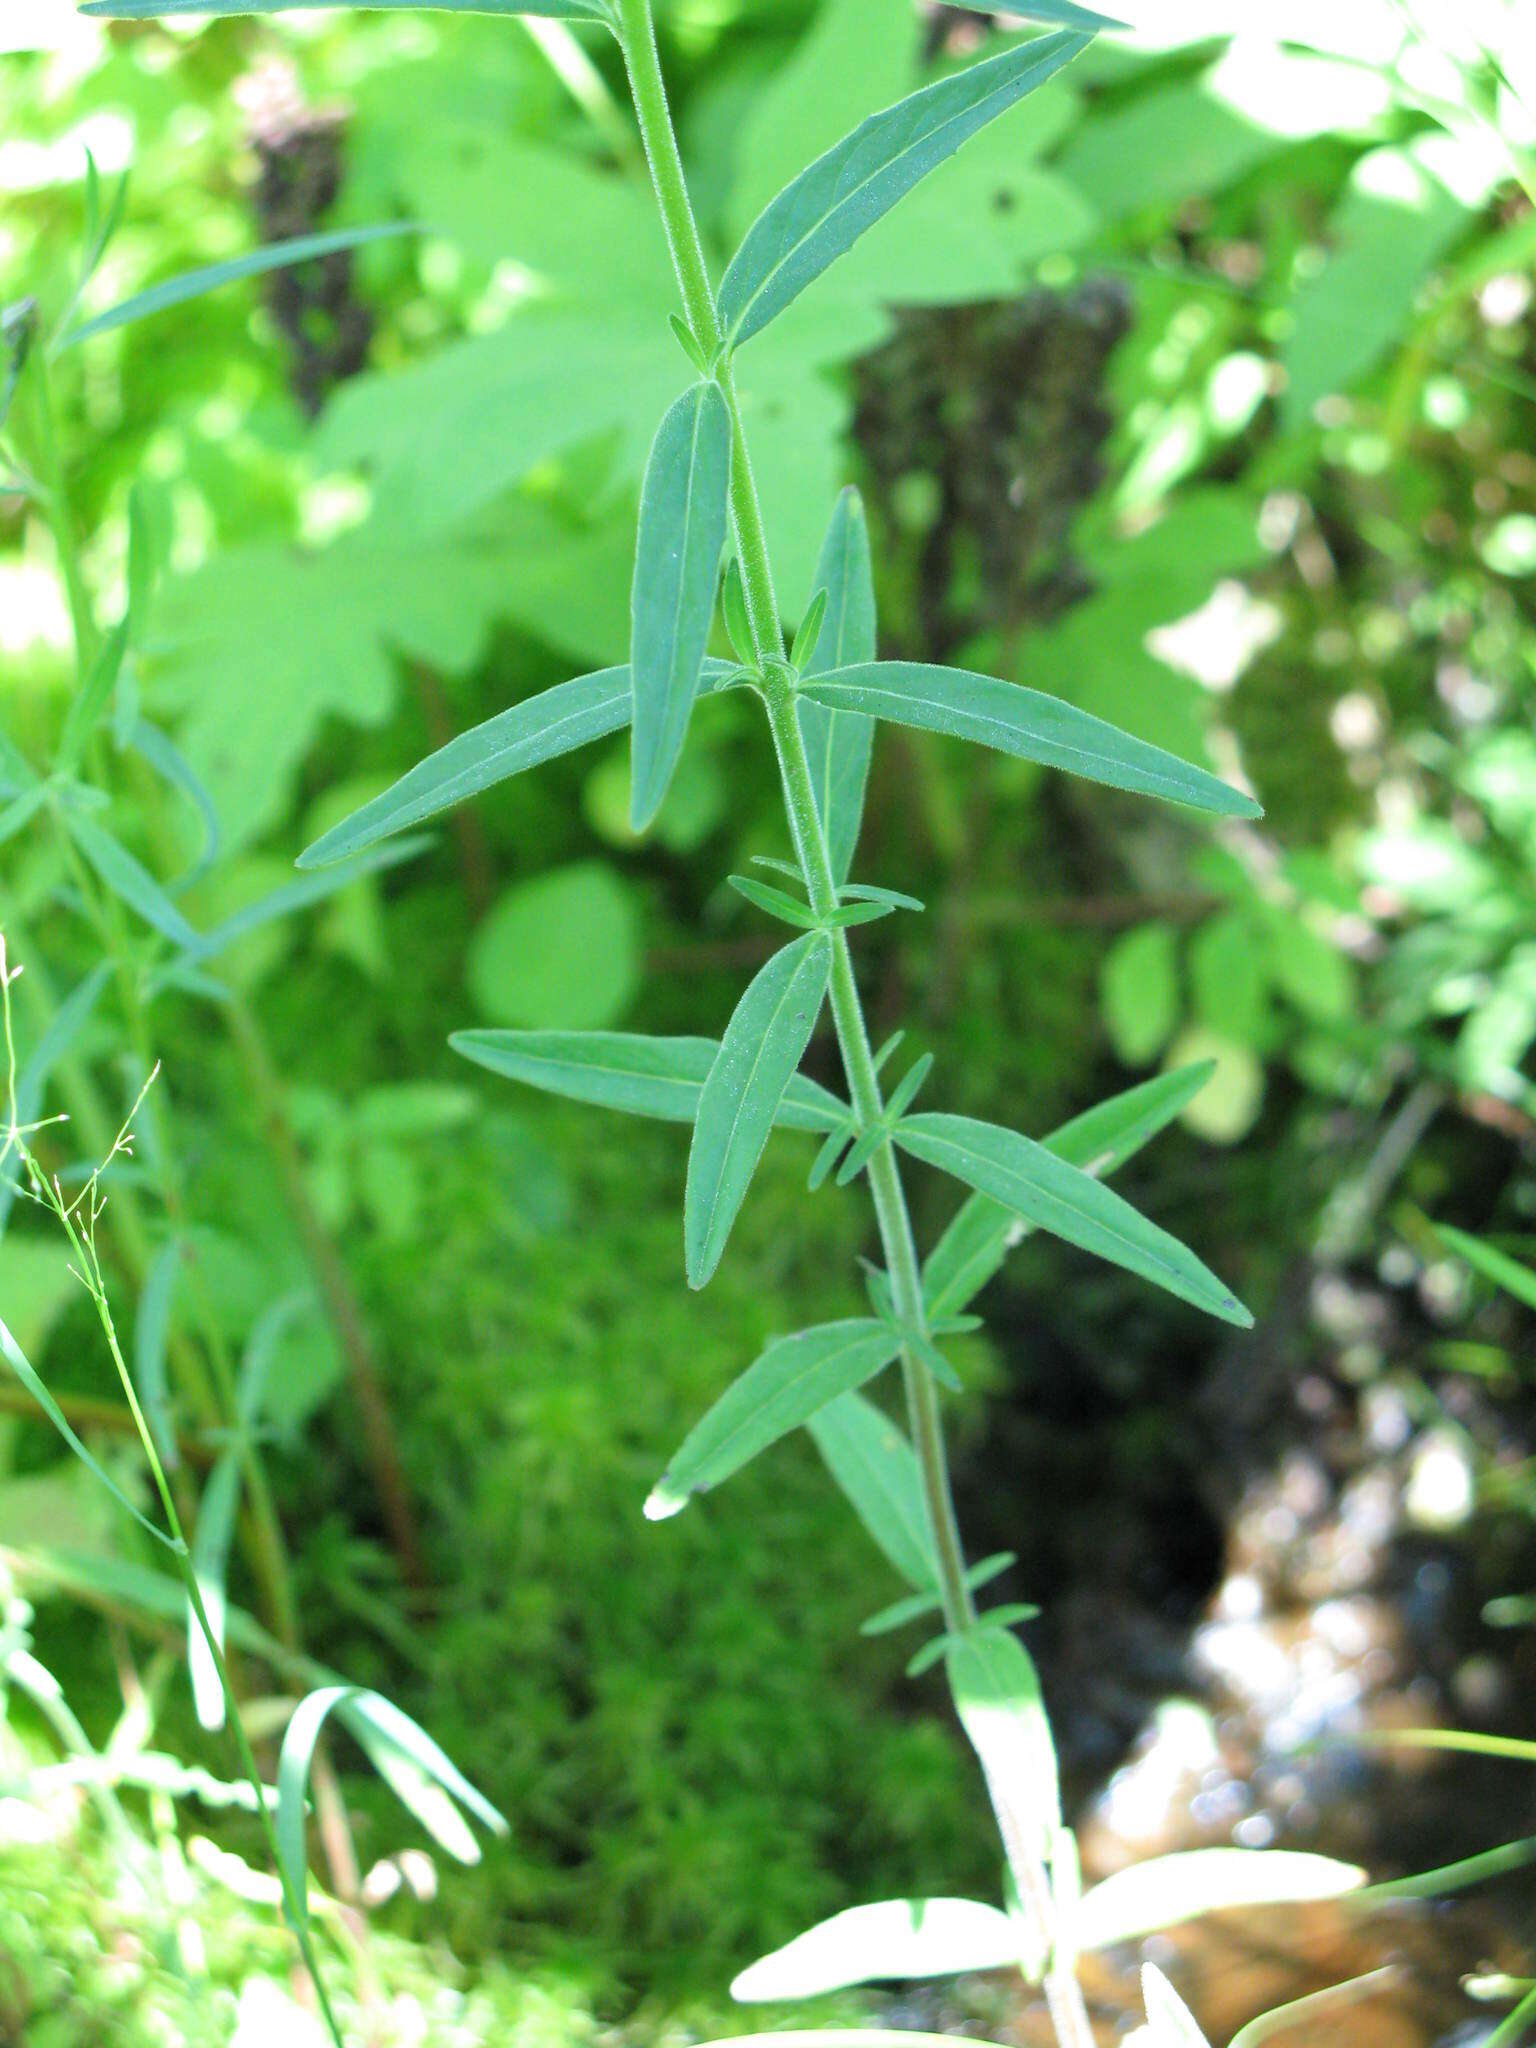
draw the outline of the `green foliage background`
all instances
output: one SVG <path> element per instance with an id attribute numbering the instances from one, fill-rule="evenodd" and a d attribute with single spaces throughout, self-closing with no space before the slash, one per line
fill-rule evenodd
<path id="1" fill-rule="evenodd" d="M 754 344 L 742 380 L 787 611 L 808 596 L 823 509 L 853 479 L 871 506 L 885 652 L 990 666 L 1253 783 L 1269 809 L 1263 828 L 1218 833 L 908 733 L 880 739 L 860 872 L 932 904 L 860 944 L 876 1018 L 914 1017 L 960 1108 L 1042 1130 L 1157 1062 L 1215 1053 L 1220 1078 L 1162 1153 L 1134 1170 L 1145 1204 L 1262 1303 L 1293 1258 L 1408 1252 L 1415 1286 L 1437 1265 L 1411 1214 L 1372 1212 L 1341 1241 L 1337 1205 L 1416 1086 L 1443 1117 L 1393 1194 L 1516 1244 L 1530 1228 L 1536 673 L 1531 53 L 1496 6 L 1485 48 L 1436 10 L 1302 8 L 1266 27 L 1168 3 L 987 131 Z M 637 1507 L 684 1428 L 768 1334 L 858 1308 L 841 1281 L 864 1224 L 836 1190 L 803 1207 L 809 1140 L 779 1139 L 715 1287 L 699 1301 L 681 1285 L 679 1138 L 522 1099 L 449 1060 L 446 1032 L 470 1021 L 716 1032 L 763 940 L 720 874 L 783 847 L 770 761 L 735 700 L 709 700 L 654 835 L 635 844 L 620 740 L 503 788 L 408 864 L 245 940 L 224 964 L 270 1038 L 312 1205 L 342 1248 L 379 1350 L 427 1546 L 429 1600 L 399 1585 L 333 1342 L 310 1320 L 282 1348 L 274 1460 L 310 1639 L 417 1714 L 513 1820 L 512 1837 L 425 1902 L 386 1905 L 382 1971 L 405 1998 L 469 1972 L 466 2041 L 511 2023 L 580 2038 L 598 2014 L 710 2011 L 733 1967 L 853 1896 L 990 1883 L 979 1792 L 949 1737 L 856 1624 L 893 1591 L 804 1444 L 787 1445 L 681 1524 L 646 1530 Z M 604 49 L 478 18 L 336 15 L 176 29 L 98 26 L 26 0 L 0 26 L 0 299 L 64 303 L 80 236 L 85 148 L 130 194 L 90 306 L 248 247 L 298 205 L 281 167 L 312 177 L 323 223 L 413 222 L 331 273 L 305 331 L 321 352 L 366 308 L 367 363 L 328 390 L 299 365 L 281 297 L 236 285 L 60 358 L 67 467 L 103 623 L 119 613 L 134 481 L 170 560 L 130 675 L 142 709 L 174 736 L 219 815 L 221 858 L 177 900 L 202 927 L 289 878 L 294 852 L 447 734 L 623 648 L 639 464 L 685 368 L 662 319 L 671 277 Z M 677 0 L 663 22 L 686 151 L 716 260 L 805 157 L 991 32 L 977 17 L 885 0 Z M 232 1342 L 304 1271 L 241 1068 L 190 995 L 155 1013 L 188 1156 L 187 1219 Z M 98 1743 L 122 1708 L 115 1638 L 41 1590 L 40 1545 L 117 1558 L 125 1545 L 34 1425 L 4 1420 L 0 1550 L 39 1606 L 38 1645 Z M 139 1929 L 125 2007 L 95 1964 L 59 1988 L 86 1926 L 25 1846 L 13 1847 L 0 1888 L 48 1903 L 18 1965 L 18 2018 L 49 2042 L 95 2039 L 104 2012 L 158 2040 L 184 1957 Z M 40 524 L 0 495 L 0 717 L 15 744 L 45 759 L 68 702 L 67 630 Z M 61 1261 L 22 1215 L 0 1245 L 0 1295 L 52 1384 L 107 1395 Z M 0 916 L 37 992 L 74 986 L 96 957 L 45 840 L 0 846 Z M 1128 1326 L 1120 1285 L 1032 1247 L 1003 1283 L 1007 1304 L 1083 1355 Z M 112 826 L 160 875 L 186 868 L 203 836 L 195 808 L 126 755 L 111 759 Z M 988 1411 L 1030 1367 L 970 1345 L 957 1431 L 982 1486 Z M 211 1943 L 224 1983 L 281 1969 L 272 1939 L 235 1910 Z M 158 1746 L 204 1753 L 177 1680 L 154 1663 Z M 351 1780 L 365 1865 L 401 1839 L 383 1792 Z M 1128 1374 L 1158 1399 L 1167 1315 L 1142 1311 Z M 105 1008 L 80 1057 L 118 1088 L 121 1041 Z M 16 1769 L 49 1752 L 22 1706 L 7 1737 Z M 254 1855 L 254 1834 L 224 1817 L 218 1838 Z"/>

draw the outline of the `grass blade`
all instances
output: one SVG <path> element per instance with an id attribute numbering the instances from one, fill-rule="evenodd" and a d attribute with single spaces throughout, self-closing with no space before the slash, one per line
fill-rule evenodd
<path id="1" fill-rule="evenodd" d="M 1116 1170 L 1180 1114 L 1215 1071 L 1214 1062 L 1204 1061 L 1166 1073 L 1119 1094 L 1069 1122 L 1043 1141 L 1046 1150 L 1099 1179 Z M 965 1202 L 923 1264 L 924 1297 L 931 1320 L 941 1320 L 962 1311 L 1001 1266 L 1008 1252 L 1032 1230 L 1017 1212 L 987 1196 L 973 1193 Z"/>
<path id="2" fill-rule="evenodd" d="M 141 1407 L 161 1461 L 168 1472 L 179 1465 L 179 1452 L 172 1420 L 167 1368 L 167 1350 L 171 1305 L 183 1262 L 183 1245 L 174 1237 L 162 1247 L 146 1275 L 139 1297 L 133 1332 L 133 1372 Z"/>
<path id="3" fill-rule="evenodd" d="M 924 177 L 977 131 L 1020 100 L 1088 46 L 1089 35 L 1060 33 L 1015 47 L 924 88 L 869 118 L 797 176 L 768 206 L 749 229 L 723 277 L 718 306 L 729 346 L 737 346 L 759 331 Z"/>
<path id="4" fill-rule="evenodd" d="M 876 654 L 876 614 L 868 527 L 859 492 L 850 486 L 840 494 L 818 560 L 812 587 L 827 592 L 826 608 L 807 675 L 814 676 L 851 665 L 873 662 Z M 846 881 L 860 831 L 875 723 L 860 713 L 833 709 L 800 696 L 797 701 L 797 714 L 812 772 L 818 810 L 827 838 L 835 881 Z"/>
<path id="5" fill-rule="evenodd" d="M 859 1387 L 890 1363 L 899 1349 L 899 1339 L 888 1325 L 872 1319 L 852 1319 L 816 1327 L 776 1341 L 740 1376 L 692 1430 L 645 1503 L 646 1518 L 660 1521 L 680 1511 L 695 1494 L 711 1490 L 774 1442 L 802 1424 L 832 1400 Z"/>
<path id="6" fill-rule="evenodd" d="M 984 674 L 921 663 L 871 662 L 848 667 L 802 684 L 800 693 L 811 701 L 966 740 L 1122 789 L 1177 802 L 1218 815 L 1253 818 L 1263 814 L 1255 801 L 1208 772 L 1058 698 Z"/>
<path id="7" fill-rule="evenodd" d="M 1027 1138 L 980 1120 L 938 1113 L 920 1113 L 901 1122 L 893 1135 L 902 1148 L 1014 1209 L 1028 1221 L 1146 1279 L 1224 1321 L 1251 1328 L 1252 1317 L 1225 1285 L 1180 1243 L 1086 1173 Z"/>
<path id="8" fill-rule="evenodd" d="M 229 1449 L 220 1458 L 209 1476 L 200 1501 L 191 1546 L 191 1560 L 206 1616 L 221 1653 L 224 1647 L 227 1610 L 227 1566 L 241 1486 L 239 1453 Z M 187 1618 L 189 1671 L 198 1723 L 209 1732 L 223 1729 L 226 1710 L 224 1693 L 213 1653 L 189 1600 Z"/>
<path id="9" fill-rule="evenodd" d="M 684 1211 L 685 1258 L 689 1284 L 696 1289 L 705 1285 L 717 1266 L 786 1089 L 799 1064 L 824 999 L 833 949 L 828 934 L 816 931 L 786 947 L 767 962 L 748 987 L 731 1018 L 702 1090 L 688 1163 Z"/>
<path id="10" fill-rule="evenodd" d="M 491 1071 L 558 1095 L 625 1113 L 694 1124 L 704 1084 L 719 1053 L 719 1040 L 691 1037 L 664 1038 L 613 1032 L 466 1030 L 450 1036 L 452 1049 Z M 775 1126 L 821 1132 L 847 1127 L 851 1122 L 850 1108 L 812 1078 L 798 1073 L 792 1075 L 775 1112 Z"/>
<path id="11" fill-rule="evenodd" d="M 178 275 L 140 292 L 61 334 L 54 345 L 56 351 L 152 315 L 249 276 L 267 273 L 386 238 L 421 231 L 415 223 L 399 222 L 330 231 L 267 244 L 241 256 Z M 87 6 L 80 11 L 123 18 L 142 18 L 153 14 L 262 12 L 275 11 L 270 7 L 182 6 L 170 0 L 164 5 L 136 8 L 130 0 L 121 5 Z"/>
<path id="12" fill-rule="evenodd" d="M 71 809 L 62 813 L 70 837 L 104 885 L 143 920 L 182 951 L 197 947 L 200 935 L 141 863 L 94 821 Z"/>
<path id="13" fill-rule="evenodd" d="M 636 832 L 648 827 L 662 803 L 682 750 L 699 685 L 725 537 L 731 442 L 730 414 L 718 385 L 701 381 L 680 397 L 665 413 L 650 450 L 642 485 L 632 596 L 631 672 L 633 695 L 631 822 Z"/>

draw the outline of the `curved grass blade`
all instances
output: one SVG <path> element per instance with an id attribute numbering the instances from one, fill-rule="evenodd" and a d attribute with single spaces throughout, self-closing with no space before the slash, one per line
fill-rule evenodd
<path id="1" fill-rule="evenodd" d="M 1437 1224 L 1432 1227 L 1443 1242 L 1480 1276 L 1527 1307 L 1536 1309 L 1536 1272 L 1498 1249 L 1452 1226 Z"/>
<path id="2" fill-rule="evenodd" d="M 920 1593 L 937 1595 L 938 1582 L 917 1457 L 905 1435 L 877 1406 L 856 1392 L 836 1399 L 809 1419 L 807 1427 L 830 1473 L 879 1549 L 902 1578 Z"/>
<path id="3" fill-rule="evenodd" d="M 768 206 L 749 229 L 722 279 L 718 306 L 728 345 L 736 347 L 759 331 L 924 177 L 982 127 L 1007 110 L 1087 47 L 1091 37 L 1063 31 L 1013 48 L 921 89 L 868 119 L 796 177 Z"/>
<path id="4" fill-rule="evenodd" d="M 61 334 L 53 345 L 56 352 L 99 334 L 135 322 L 241 279 L 309 261 L 386 238 L 421 232 L 416 223 L 394 222 L 308 235 L 265 245 L 236 258 L 183 273 L 140 292 Z M 136 9 L 129 0 L 120 6 L 87 6 L 80 11 L 129 18 L 165 13 L 223 13 L 275 11 L 271 7 L 179 6 L 171 0 L 165 5 Z"/>
<path id="5" fill-rule="evenodd" d="M 1180 803 L 1218 815 L 1253 818 L 1263 815 L 1258 803 L 1207 771 L 1048 694 L 971 671 L 919 663 L 871 661 L 802 683 L 800 694 L 815 702 L 970 741 L 1118 788 Z"/>
<path id="6" fill-rule="evenodd" d="M 893 1133 L 897 1143 L 912 1155 L 950 1173 L 1022 1215 L 1028 1221 L 1146 1279 L 1221 1320 L 1248 1328 L 1253 1318 L 1224 1284 L 1181 1244 L 1092 1177 L 1020 1134 L 968 1117 L 921 1112 L 904 1120 Z"/>
<path id="7" fill-rule="evenodd" d="M 495 1832 L 506 1833 L 506 1820 L 465 1780 L 438 1745 L 418 1725 L 380 1694 L 345 1684 L 331 1684 L 312 1691 L 297 1706 L 285 1732 L 278 1768 L 276 1833 L 286 1887 L 302 1922 L 308 1922 L 305 1823 L 308 1785 L 315 1749 L 326 1721 L 334 1711 L 368 1754 L 370 1760 L 420 1820 L 423 1806 L 400 1791 L 403 1780 L 394 1766 L 399 1762 L 461 1804 Z"/>
<path id="8" fill-rule="evenodd" d="M 72 1451 L 121 1506 L 158 1542 L 173 1550 L 177 1547 L 171 1538 L 138 1509 L 88 1450 L 70 1425 L 45 1385 L 30 1364 L 8 1327 L 0 1319 L 0 1353 Z"/>
<path id="9" fill-rule="evenodd" d="M 830 1917 L 742 1971 L 731 1984 L 731 1997 L 740 2002 L 802 1999 L 872 1981 L 909 1981 L 1018 1964 L 1020 1935 L 1006 1914 L 995 1907 L 966 1899 L 942 1897 L 889 1900 L 848 1909 Z"/>
<path id="10" fill-rule="evenodd" d="M 69 808 L 62 813 L 65 825 L 78 849 L 106 887 L 143 920 L 181 950 L 196 948 L 200 936 L 149 872 L 115 838 L 78 811 Z"/>
<path id="11" fill-rule="evenodd" d="M 826 591 L 826 608 L 806 675 L 813 676 L 852 665 L 874 661 L 876 653 L 876 614 L 868 527 L 859 492 L 850 485 L 839 495 L 819 557 L 812 588 Z M 835 881 L 843 883 L 849 873 L 860 830 L 874 731 L 873 721 L 859 713 L 835 710 L 798 696 L 796 711 L 811 768 L 818 812 L 826 835 Z"/>
<path id="12" fill-rule="evenodd" d="M 420 822 L 521 772 L 625 727 L 630 721 L 633 701 L 628 664 L 594 672 L 544 691 L 460 735 L 417 764 L 387 790 L 326 832 L 299 856 L 297 865 L 308 870 L 330 864 Z M 703 665 L 703 688 L 707 690 L 733 671 L 727 663 L 707 659 Z"/>
<path id="13" fill-rule="evenodd" d="M 719 1053 L 719 1041 L 694 1037 L 655 1037 L 603 1031 L 469 1030 L 453 1034 L 448 1042 L 455 1051 L 495 1073 L 568 1098 L 619 1111 L 671 1121 L 694 1123 L 705 1081 Z M 788 1082 L 773 1119 L 777 1127 L 823 1132 L 850 1126 L 851 1110 L 811 1077 L 795 1072 Z"/>
<path id="14" fill-rule="evenodd" d="M 681 396 L 665 413 L 650 450 L 642 485 L 632 596 L 631 675 L 633 698 L 631 822 L 636 832 L 647 828 L 660 807 L 681 753 L 698 688 L 725 538 L 731 442 L 731 418 L 719 386 L 702 380 Z"/>
<path id="15" fill-rule="evenodd" d="M 824 999 L 830 970 L 832 943 L 826 932 L 816 932 L 790 944 L 770 959 L 750 983 L 731 1018 L 702 1090 L 688 1162 L 684 1209 L 685 1260 L 689 1285 L 697 1289 L 705 1285 L 717 1266 L 786 1089 L 799 1064 Z"/>
<path id="16" fill-rule="evenodd" d="M 1215 1062 L 1204 1060 L 1156 1077 L 1095 1106 L 1042 1141 L 1046 1150 L 1098 1179 L 1115 1171 L 1179 1115 L 1215 1072 Z M 963 1204 L 923 1264 L 924 1296 L 930 1318 L 938 1322 L 963 1310 L 1001 1266 L 1008 1251 L 1030 1234 L 1031 1227 L 1017 1212 L 985 1195 L 972 1193 Z"/>
<path id="17" fill-rule="evenodd" d="M 191 1562 L 208 1622 L 221 1653 L 224 1647 L 227 1610 L 227 1566 L 241 1487 L 240 1454 L 230 1449 L 223 1453 L 211 1472 L 200 1499 L 191 1546 Z M 224 1727 L 226 1709 L 224 1692 L 213 1653 L 189 1599 L 187 1617 L 189 1670 L 197 1719 L 204 1730 L 215 1731 Z"/>
<path id="18" fill-rule="evenodd" d="M 775 1341 L 729 1388 L 688 1435 L 644 1505 L 647 1519 L 660 1521 L 680 1511 L 694 1495 L 712 1489 L 777 1440 L 805 1422 L 830 1401 L 861 1386 L 892 1361 L 899 1348 L 899 1338 L 885 1322 L 858 1318 L 824 1325 Z"/>

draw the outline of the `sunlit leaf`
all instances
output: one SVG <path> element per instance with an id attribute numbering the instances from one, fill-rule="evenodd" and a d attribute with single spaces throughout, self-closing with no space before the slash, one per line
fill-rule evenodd
<path id="1" fill-rule="evenodd" d="M 680 1511 L 695 1494 L 713 1489 L 772 1443 L 801 1425 L 836 1398 L 864 1384 L 894 1359 L 900 1340 L 887 1324 L 869 1319 L 852 1319 L 813 1328 L 771 1343 L 691 1431 L 644 1505 L 647 1518 L 658 1521 Z"/>
<path id="2" fill-rule="evenodd" d="M 1114 1873 L 1083 1895 L 1074 1928 L 1074 1944 L 1084 1951 L 1135 1939 L 1213 1911 L 1338 1897 L 1363 1885 L 1367 1874 L 1358 1867 L 1323 1856 L 1304 1852 L 1214 1847 L 1156 1857 Z"/>
<path id="3" fill-rule="evenodd" d="M 984 1621 L 945 1641 L 944 1660 L 957 1712 L 979 1760 L 1006 1841 L 1017 1840 L 1044 1849 L 1061 1825 L 1060 1795 L 1054 1746 L 1034 1664 L 1018 1638 L 1004 1629 L 987 1627 Z"/>
<path id="4" fill-rule="evenodd" d="M 808 1042 L 825 995 L 831 960 L 831 939 L 819 931 L 792 943 L 770 959 L 750 984 L 732 1016 L 702 1090 L 688 1165 L 684 1212 L 686 1266 L 690 1286 L 702 1288 L 716 1268 L 784 1094 Z"/>
<path id="5" fill-rule="evenodd" d="M 1090 37 L 1063 32 L 1015 47 L 928 86 L 872 116 L 795 178 L 766 208 L 747 233 L 725 273 L 718 298 L 728 342 L 735 347 L 757 333 L 938 164 L 954 153 L 971 135 L 1019 101 L 1087 47 Z"/>
<path id="6" fill-rule="evenodd" d="M 199 1502 L 191 1546 L 191 1561 L 206 1619 L 221 1654 L 224 1646 L 227 1611 L 227 1567 L 241 1487 L 240 1453 L 232 1449 L 223 1453 L 210 1474 Z M 226 1707 L 224 1693 L 210 1643 L 188 1600 L 188 1660 L 195 1707 L 200 1726 L 216 1731 L 224 1726 Z"/>
<path id="7" fill-rule="evenodd" d="M 892 1900 L 845 1909 L 740 1972 L 730 1987 L 733 1998 L 742 2002 L 800 1999 L 867 1982 L 913 1980 L 1016 1965 L 1019 1955 L 1019 1933 L 1005 1913 L 992 1906 L 960 1898 L 941 1897 Z"/>
<path id="8" fill-rule="evenodd" d="M 631 679 L 633 700 L 631 824 L 638 831 L 648 827 L 660 807 L 682 750 L 699 686 L 726 529 L 731 441 L 731 418 L 718 384 L 700 381 L 667 409 L 653 443 L 643 477 L 632 596 Z"/>
<path id="9" fill-rule="evenodd" d="M 1223 816 L 1261 816 L 1259 805 L 1212 774 L 1127 733 L 1061 699 L 976 672 L 908 662 L 875 662 L 854 666 L 801 683 L 801 696 L 811 701 L 966 740 L 1129 791 L 1151 795 Z"/>

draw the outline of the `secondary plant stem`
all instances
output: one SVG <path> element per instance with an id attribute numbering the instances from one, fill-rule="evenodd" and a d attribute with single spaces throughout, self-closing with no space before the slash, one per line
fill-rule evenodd
<path id="1" fill-rule="evenodd" d="M 649 0 L 619 0 L 620 36 L 639 127 L 688 322 L 706 357 L 716 361 L 715 377 L 729 410 L 732 428 L 730 510 L 752 640 L 796 851 L 812 911 L 827 920 L 838 907 L 838 891 L 796 708 L 749 451 L 715 300 L 666 97 Z M 928 1364 L 904 1345 L 901 1364 L 912 1437 L 920 1467 L 947 1632 L 959 1632 L 975 1620 L 949 1478 L 937 1392 Z M 921 1273 L 896 1154 L 888 1138 L 868 1159 L 867 1173 L 897 1314 L 903 1325 L 927 1335 Z M 884 1105 L 845 930 L 833 930 L 830 1003 L 855 1114 L 863 1131 L 879 1125 Z M 1061 2048 L 1093 2048 L 1093 2032 L 1074 1972 L 1050 1960 L 1046 1971 L 1045 1995 Z M 1036 1856 L 1020 1857 L 1006 1827 L 1005 1844 L 1027 1910 L 1049 1939 L 1057 1918 L 1048 1875 Z"/>

